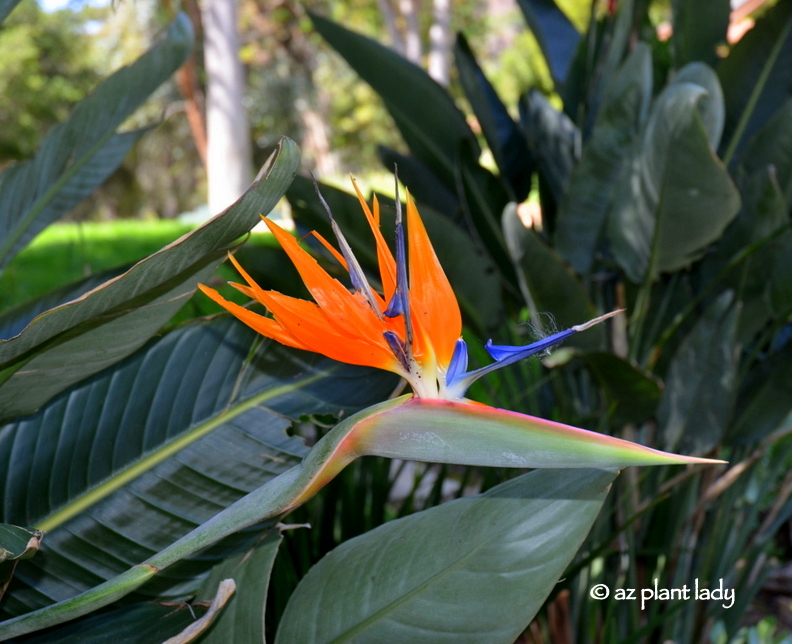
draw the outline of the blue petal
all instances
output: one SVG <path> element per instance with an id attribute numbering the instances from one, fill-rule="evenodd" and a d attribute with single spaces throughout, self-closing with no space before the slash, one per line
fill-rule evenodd
<path id="1" fill-rule="evenodd" d="M 446 375 L 446 382 L 448 386 L 465 375 L 468 364 L 468 353 L 466 343 L 460 338 L 456 343 L 454 351 Z"/>
<path id="2" fill-rule="evenodd" d="M 391 350 L 402 366 L 408 371 L 410 367 L 405 344 L 394 331 L 385 331 L 383 334 Z"/>
<path id="3" fill-rule="evenodd" d="M 529 345 L 521 346 L 499 345 L 494 345 L 490 339 L 486 344 L 485 348 L 491 357 L 498 362 L 500 366 L 513 363 L 530 356 L 543 351 L 551 346 L 560 342 L 577 332 L 574 327 L 542 339 Z"/>
<path id="4" fill-rule="evenodd" d="M 407 314 L 409 304 L 408 299 L 407 265 L 406 258 L 406 249 L 404 231 L 403 225 L 401 219 L 400 207 L 397 206 L 397 219 L 395 235 L 395 241 L 397 280 L 396 289 L 384 314 L 388 317 L 394 317 Z"/>
<path id="5" fill-rule="evenodd" d="M 455 373 L 452 379 L 447 377 L 447 394 L 451 397 L 462 397 L 467 388 L 477 379 L 491 372 L 540 352 L 581 330 L 582 326 L 577 326 L 552 335 L 529 345 L 523 346 L 493 345 L 489 340 L 484 347 L 495 360 L 495 362 L 470 372 L 464 373 Z M 457 348 L 453 357 L 456 358 Z"/>
<path id="6" fill-rule="evenodd" d="M 477 379 L 495 370 L 523 359 L 540 352 L 578 332 L 583 331 L 623 311 L 617 310 L 559 332 L 526 346 L 493 345 L 490 339 L 486 344 L 486 349 L 495 362 L 470 372 L 461 373 L 462 356 L 457 357 L 457 353 L 462 351 L 458 344 L 448 372 L 453 371 L 453 377 L 447 377 L 447 383 L 446 394 L 451 398 L 461 398 L 469 386 Z M 459 360 L 459 366 L 453 364 L 455 360 Z M 466 362 L 466 347 L 465 349 L 465 364 Z"/>

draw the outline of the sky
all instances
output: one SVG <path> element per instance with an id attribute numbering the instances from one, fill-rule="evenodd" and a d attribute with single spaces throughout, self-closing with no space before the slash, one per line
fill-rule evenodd
<path id="1" fill-rule="evenodd" d="M 76 9 L 88 4 L 96 6 L 104 6 L 110 3 L 110 0 L 38 0 L 41 7 L 48 12 L 52 12 L 71 6 Z"/>

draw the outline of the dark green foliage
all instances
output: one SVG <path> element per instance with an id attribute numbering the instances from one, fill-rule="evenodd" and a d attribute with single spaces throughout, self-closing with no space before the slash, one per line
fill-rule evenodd
<path id="1" fill-rule="evenodd" d="M 564 13 L 559 9 L 554 0 L 519 0 L 518 3 L 532 31 L 537 38 L 552 75 L 554 81 L 558 87 L 563 87 L 565 82 L 581 36 Z"/>
<path id="2" fill-rule="evenodd" d="M 512 641 L 539 610 L 536 628 L 551 642 L 555 627 L 540 606 L 567 590 L 574 637 L 578 642 L 707 641 L 719 633 L 732 638 L 768 573 L 774 538 L 792 515 L 788 466 L 792 452 L 783 423 L 791 412 L 792 150 L 788 53 L 792 24 L 787 3 L 779 2 L 713 71 L 729 3 L 672 2 L 675 37 L 668 45 L 657 42 L 647 19 L 648 3 L 623 0 L 616 14 L 593 19 L 582 37 L 552 0 L 519 3 L 544 53 L 564 107 L 534 89 L 510 106 L 498 97 L 463 37 L 456 42 L 458 78 L 498 170 L 480 165 L 480 143 L 451 96 L 424 73 L 386 48 L 320 17 L 316 28 L 382 97 L 410 152 L 379 149 L 416 198 L 432 240 L 461 302 L 474 365 L 488 361 L 480 340 L 516 344 L 621 307 L 625 314 L 580 336 L 545 361 L 524 362 L 483 380 L 470 392 L 478 400 L 662 447 L 727 459 L 728 467 L 628 469 L 606 499 L 613 472 L 543 470 L 513 480 L 506 470 L 418 464 L 398 491 L 395 474 L 408 470 L 379 457 L 356 463 L 284 521 L 313 524 L 309 529 L 258 523 L 176 564 L 108 611 L 38 635 L 38 641 L 146 641 L 175 634 L 193 621 L 190 612 L 143 598 L 188 600 L 200 616 L 224 579 L 234 579 L 238 590 L 198 642 L 260 641 L 264 634 L 302 643 L 360 634 L 374 641 Z M 308 450 L 304 441 L 286 433 L 302 430 L 309 437 L 357 409 L 387 398 L 397 384 L 393 376 L 345 366 L 279 346 L 224 318 L 162 329 L 200 281 L 210 281 L 220 257 L 287 190 L 299 226 L 332 236 L 308 179 L 291 180 L 299 160 L 295 147 L 284 140 L 261 182 L 220 218 L 109 282 L 87 280 L 3 314 L 0 325 L 12 339 L 0 344 L 0 480 L 3 522 L 47 528 L 42 550 L 15 565 L 26 530 L 0 529 L 8 553 L 1 582 L 14 575 L 1 609 L 7 617 L 70 598 L 165 550 L 239 498 L 297 465 Z M 184 58 L 190 39 L 177 24 L 166 43 L 104 86 L 61 126 L 57 126 L 33 161 L 0 174 L 0 190 L 14 207 L 6 213 L 6 258 L 96 185 L 142 132 L 117 134 L 117 125 Z M 655 577 L 663 587 L 724 582 L 738 597 L 728 611 L 717 602 L 653 602 L 642 612 L 635 602 L 592 600 L 590 586 L 647 588 Z M 372 239 L 354 196 L 327 187 L 323 193 L 365 270 L 377 279 Z M 239 257 L 264 287 L 304 296 L 295 272 L 276 249 L 257 253 L 243 247 Z M 523 226 L 516 206 L 537 186 L 544 221 L 532 230 Z M 61 136 L 88 124 L 97 128 L 68 148 Z M 381 198 L 383 231 L 393 229 L 394 203 Z M 555 584 L 594 520 L 594 528 L 559 585 Z M 0 1 L 0 19 L 15 4 Z M 452 497 L 459 500 L 413 516 Z M 343 274 L 326 256 L 328 271 Z"/>
<path id="3" fill-rule="evenodd" d="M 733 637 L 767 570 L 760 565 L 771 548 L 772 534 L 792 513 L 788 486 L 779 489 L 790 456 L 782 425 L 792 411 L 788 371 L 792 282 L 790 87 L 792 21 L 789 2 L 777 2 L 721 62 L 715 52 L 725 39 L 729 2 L 672 2 L 674 35 L 669 44 L 659 43 L 648 22 L 648 3 L 622 1 L 615 15 L 591 21 L 591 32 L 578 39 L 553 1 L 519 3 L 544 52 L 565 107 L 563 113 L 537 91 L 528 92 L 517 106 L 503 106 L 462 36 L 457 41 L 456 58 L 461 83 L 500 173 L 493 176 L 452 137 L 429 125 L 452 111 L 447 100 L 422 89 L 409 93 L 423 116 L 405 138 L 411 157 L 400 158 L 400 177 L 423 204 L 433 204 L 486 252 L 499 269 L 506 320 L 494 341 L 508 342 L 520 332 L 518 309 L 526 306 L 533 329 L 564 328 L 618 307 L 627 310 L 610 328 L 550 360 L 556 369 L 516 367 L 484 383 L 490 403 L 512 409 L 540 409 L 557 419 L 687 453 L 719 455 L 735 468 L 704 473 L 663 470 L 628 474 L 568 579 L 578 641 L 705 641 L 711 631 Z M 672 588 L 699 578 L 710 587 L 722 577 L 740 600 L 726 612 L 716 602 L 656 603 L 644 614 L 631 602 L 591 601 L 586 592 L 596 581 L 636 588 L 649 585 L 653 575 Z M 321 21 L 318 30 L 385 97 L 405 89 L 396 59 L 381 60 L 376 80 L 363 72 L 368 44 Z M 542 205 L 542 229 L 527 230 L 515 214 L 531 175 Z M 441 149 L 453 151 L 454 180 L 448 178 L 449 159 L 426 154 L 425 140 Z M 776 522 L 762 525 L 761 512 L 769 510 Z M 519 124 L 508 112 L 519 106 Z M 410 89 L 424 86 L 413 78 Z M 390 110 L 402 130 L 399 114 Z"/>
<path id="4" fill-rule="evenodd" d="M 538 470 L 491 489 L 482 495 L 467 497 L 389 523 L 341 545 L 312 569 L 292 596 L 274 642 L 329 642 L 357 638 L 373 642 L 485 642 L 511 644 L 544 600 L 549 587 L 568 563 L 567 554 L 577 548 L 598 512 L 616 472 L 603 470 L 580 470 L 572 477 L 561 470 Z M 498 584 L 491 584 L 491 573 L 501 575 Z M 543 524 L 533 521 L 536 516 L 543 516 Z M 331 586 L 344 590 L 333 592 Z"/>

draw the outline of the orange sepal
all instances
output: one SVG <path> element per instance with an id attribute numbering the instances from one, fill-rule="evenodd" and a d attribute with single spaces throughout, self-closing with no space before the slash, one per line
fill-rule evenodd
<path id="1" fill-rule="evenodd" d="M 375 194 L 373 201 L 375 211 L 372 213 L 353 177 L 352 182 L 362 208 L 375 238 L 380 273 L 385 303 L 390 301 L 396 289 L 396 262 L 380 230 L 379 204 Z"/>
<path id="2" fill-rule="evenodd" d="M 316 304 L 274 292 L 263 292 L 264 303 L 281 326 L 298 341 L 310 350 L 342 362 L 379 368 L 393 371 L 398 369 L 398 364 L 381 332 L 374 331 L 364 335 L 355 329 L 338 325 L 336 320 L 322 311 Z"/>
<path id="3" fill-rule="evenodd" d="M 382 322 L 376 313 L 367 305 L 361 305 L 361 301 L 346 289 L 340 282 L 329 275 L 308 252 L 301 248 L 295 238 L 279 226 L 267 218 L 263 219 L 295 266 L 309 291 L 320 308 L 341 328 L 355 329 L 357 333 L 366 333 L 371 337 L 381 335 Z"/>
<path id="4" fill-rule="evenodd" d="M 437 258 L 417 209 L 412 199 L 408 193 L 406 211 L 409 258 L 410 304 L 413 317 L 418 319 L 434 349 L 439 368 L 446 369 L 450 363 L 457 339 L 461 336 L 462 326 L 461 315 L 458 303 L 450 284 Z"/>
<path id="5" fill-rule="evenodd" d="M 312 231 L 307 234 L 312 236 L 319 241 L 347 271 L 349 270 L 347 261 L 339 251 L 317 231 Z"/>
<path id="6" fill-rule="evenodd" d="M 304 350 L 310 350 L 308 346 L 298 340 L 286 330 L 275 320 L 257 314 L 222 297 L 217 291 L 198 283 L 198 288 L 211 299 L 231 313 L 241 321 L 260 334 L 277 341 L 285 345 Z"/>

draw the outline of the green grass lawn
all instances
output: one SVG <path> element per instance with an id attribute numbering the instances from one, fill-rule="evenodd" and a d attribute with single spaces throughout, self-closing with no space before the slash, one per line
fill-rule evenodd
<path id="1" fill-rule="evenodd" d="M 54 224 L 48 228 L 14 258 L 0 275 L 0 313 L 66 285 L 113 268 L 129 266 L 155 252 L 196 227 L 172 221 L 117 221 L 104 223 Z M 254 233 L 236 252 L 239 259 L 261 286 L 305 297 L 299 276 L 270 233 Z M 246 303 L 248 298 L 227 285 L 228 280 L 241 281 L 236 272 L 226 261 L 207 282 L 226 297 L 240 304 Z M 219 312 L 223 310 L 201 293 L 196 293 L 170 323 L 176 323 L 192 318 Z"/>
<path id="2" fill-rule="evenodd" d="M 67 223 L 51 225 L 16 256 L 0 275 L 0 310 L 4 310 L 58 287 L 111 268 L 135 262 L 158 250 L 191 230 L 194 226 L 172 221 L 124 221 L 93 223 Z"/>

